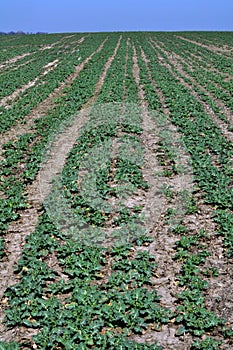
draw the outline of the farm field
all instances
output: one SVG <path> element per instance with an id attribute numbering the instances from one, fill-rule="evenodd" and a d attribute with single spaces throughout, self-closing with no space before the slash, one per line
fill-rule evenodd
<path id="1" fill-rule="evenodd" d="M 233 349 L 233 303 L 232 299 L 233 267 L 233 38 L 232 32 L 123 32 L 119 33 L 75 33 L 0 37 L 0 321 L 0 349 L 83 349 L 226 350 Z"/>

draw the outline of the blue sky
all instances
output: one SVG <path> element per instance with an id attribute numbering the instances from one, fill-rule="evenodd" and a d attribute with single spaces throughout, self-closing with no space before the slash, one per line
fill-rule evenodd
<path id="1" fill-rule="evenodd" d="M 0 0 L 0 31 L 15 31 L 22 30 L 26 32 L 35 32 L 39 31 L 52 32 L 80 32 L 103 31 L 168 31 L 191 30 L 233 30 L 233 0 L 141 0 L 98 0 L 100 1 L 91 0 Z"/>

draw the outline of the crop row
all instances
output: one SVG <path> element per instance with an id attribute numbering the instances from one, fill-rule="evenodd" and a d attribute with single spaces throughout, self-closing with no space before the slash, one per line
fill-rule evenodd
<path id="1" fill-rule="evenodd" d="M 214 65 L 218 68 L 219 72 L 227 72 L 231 74 L 232 63 L 230 59 L 221 59 L 221 66 L 219 62 L 219 57 L 213 54 L 206 54 L 206 57 L 203 57 L 203 53 L 200 49 L 197 53 L 204 61 L 198 60 L 188 54 L 193 51 L 192 44 L 190 50 L 188 50 L 189 46 L 186 43 L 182 45 L 179 39 L 173 38 L 173 40 L 161 39 L 163 43 L 163 47 L 170 53 L 171 57 L 173 52 L 183 58 L 185 62 L 189 62 L 189 66 L 183 62 L 180 62 L 183 66 L 184 71 L 188 73 L 192 77 L 203 87 L 208 91 L 213 94 L 216 98 L 222 100 L 228 107 L 232 109 L 232 101 L 231 97 L 233 88 L 232 81 L 225 81 L 223 76 L 217 73 L 210 70 L 208 65 L 214 66 Z M 203 63 L 208 69 L 203 69 Z"/>
<path id="2" fill-rule="evenodd" d="M 45 77 L 41 77 L 37 84 L 26 90 L 26 92 L 16 100 L 10 108 L 6 110 L 2 107 L 2 112 L 0 116 L 1 124 L 1 132 L 8 130 L 14 124 L 16 120 L 22 120 L 26 116 L 41 102 L 53 91 L 60 86 L 60 84 L 74 72 L 75 68 L 85 60 L 93 51 L 93 49 L 97 49 L 104 37 L 105 36 L 100 34 L 99 36 L 95 38 L 95 42 L 93 42 L 93 38 L 88 38 L 82 45 L 78 46 L 78 54 L 77 52 L 72 55 L 63 55 L 56 69 L 48 73 Z M 51 57 L 51 59 L 58 56 L 54 53 Z M 45 81 L 45 84 L 41 83 Z"/>
<path id="3" fill-rule="evenodd" d="M 54 34 L 50 35 L 43 35 L 17 36 L 7 37 L 1 36 L 0 45 L 1 48 L 0 59 L 1 64 L 5 64 L 6 62 L 19 56 L 23 55 L 27 53 L 31 53 L 46 46 L 56 44 L 61 40 L 64 40 L 64 34 Z M 81 35 L 77 34 L 74 36 L 78 37 Z"/>
<path id="4" fill-rule="evenodd" d="M 230 93 L 221 93 L 215 85 L 215 95 L 212 91 L 210 95 L 206 88 L 206 84 L 211 85 L 210 83 L 206 82 L 200 81 L 199 74 L 194 72 L 191 74 L 189 74 L 190 70 L 185 68 L 185 63 L 178 61 L 178 69 L 177 66 L 177 57 L 174 64 L 174 59 L 170 59 L 169 56 L 172 52 L 173 57 L 175 55 L 174 51 L 165 51 L 164 49 L 156 47 L 159 53 L 163 58 L 163 64 L 167 66 L 172 71 L 173 75 L 187 86 L 195 96 L 205 107 L 209 114 L 209 110 L 213 113 L 220 119 L 224 121 L 230 132 L 232 129 L 232 125 L 230 121 L 230 116 L 225 114 L 224 108 L 227 104 L 231 105 Z M 220 103 L 220 94 L 222 96 L 222 100 Z M 156 44 L 152 39 L 151 43 Z M 230 114 L 230 108 L 227 112 Z M 215 96 L 217 90 L 217 97 Z M 225 100 L 223 104 L 224 98 Z M 225 102 L 228 101 L 229 103 Z"/>
<path id="5" fill-rule="evenodd" d="M 205 306 L 205 293 L 208 288 L 208 279 L 218 275 L 218 271 L 212 267 L 205 268 L 206 260 L 210 254 L 208 247 L 212 239 L 203 230 L 193 236 L 181 220 L 178 225 L 172 225 L 173 233 L 177 238 L 173 260 L 181 264 L 181 268 L 176 280 L 182 292 L 175 296 L 176 304 L 172 311 L 164 305 L 153 284 L 157 277 L 158 262 L 155 255 L 149 254 L 147 248 L 155 238 L 146 236 L 141 226 L 142 207 L 137 205 L 127 207 L 122 199 L 138 192 L 146 194 L 151 189 L 143 177 L 144 145 L 146 136 L 142 136 L 142 109 L 139 102 L 139 88 L 143 88 L 150 112 L 165 118 L 164 107 L 149 76 L 147 66 L 163 97 L 170 112 L 169 117 L 181 134 L 192 160 L 196 189 L 205 201 L 213 207 L 220 235 L 224 236 L 226 253 L 230 257 L 233 251 L 232 229 L 232 173 L 230 163 L 232 155 L 232 146 L 224 137 L 200 104 L 183 85 L 176 80 L 168 69 L 161 64 L 158 58 L 161 54 L 143 34 L 122 34 L 122 40 L 97 98 L 97 104 L 90 106 L 88 118 L 67 158 L 62 172 L 54 182 L 53 189 L 42 205 L 36 230 L 27 237 L 16 271 L 20 276 L 20 282 L 8 288 L 5 295 L 7 301 L 5 322 L 8 327 L 35 328 L 37 334 L 32 340 L 24 341 L 22 346 L 44 349 L 58 348 L 67 349 L 163 349 L 155 343 L 138 343 L 134 341 L 135 337 L 160 330 L 163 324 L 175 325 L 178 337 L 189 333 L 193 338 L 192 349 L 216 349 L 232 335 L 232 331 L 225 326 L 225 322 Z M 4 160 L 1 164 L 1 191 L 5 195 L 1 203 L 4 214 L 1 218 L 2 235 L 6 233 L 10 222 L 19 218 L 19 211 L 29 207 L 27 192 L 29 185 L 35 180 L 53 135 L 59 135 L 59 126 L 65 125 L 74 115 L 81 118 L 80 110 L 93 96 L 98 81 L 107 59 L 112 53 L 119 39 L 119 34 L 112 34 L 100 52 L 95 54 L 72 84 L 56 102 L 56 106 L 37 120 L 34 130 L 4 145 Z M 160 135 L 154 155 L 164 170 L 163 175 L 171 178 L 179 173 L 171 143 Z M 99 45 L 103 37 L 92 34 L 82 47 L 86 55 Z M 136 82 L 133 72 L 134 44 L 136 49 L 140 71 L 140 82 Z M 194 197 L 190 197 L 185 216 L 198 212 L 198 204 Z M 173 207 L 168 207 L 164 218 L 168 221 L 177 214 Z M 175 196 L 169 186 L 163 189 L 168 199 Z M 108 207 L 112 200 L 120 206 L 113 212 Z M 141 46 L 148 58 L 147 65 L 141 54 Z M 94 188 L 96 195 L 94 199 L 90 194 Z M 71 55 L 71 66 L 76 64 Z M 159 122 L 155 117 L 153 123 Z"/>
<path id="6" fill-rule="evenodd" d="M 175 316 L 176 322 L 181 325 L 177 332 L 177 336 L 187 332 L 197 336 L 201 335 L 206 331 L 210 332 L 215 328 L 223 327 L 223 337 L 228 337 L 232 335 L 232 330 L 228 329 L 224 326 L 224 321 L 218 317 L 212 312 L 205 307 L 205 291 L 209 286 L 207 276 L 217 276 L 218 272 L 216 268 L 203 269 L 207 257 L 211 254 L 207 249 L 212 237 L 207 235 L 205 231 L 202 231 L 198 234 L 190 234 L 188 229 L 183 224 L 185 215 L 192 214 L 198 211 L 197 203 L 193 197 L 187 207 L 186 213 L 179 224 L 171 229 L 175 234 L 182 235 L 176 243 L 177 251 L 173 259 L 183 263 L 179 276 L 177 276 L 179 286 L 184 287 L 183 292 L 177 295 L 179 305 L 176 310 Z M 173 82 L 177 89 L 172 91 L 171 81 L 173 80 L 171 75 L 169 81 L 163 66 L 158 66 L 158 60 L 154 59 L 155 63 L 150 58 L 151 73 L 166 98 L 165 90 L 165 86 L 170 87 L 170 94 L 175 105 L 174 96 L 184 99 L 185 95 L 183 90 L 181 95 L 178 89 L 178 82 Z M 151 97 L 153 86 L 150 81 L 145 63 L 141 57 L 138 61 L 141 69 L 141 77 L 149 104 L 152 110 L 156 106 Z M 168 176 L 174 176 L 175 170 L 172 150 L 167 147 L 168 143 L 165 139 L 165 143 L 162 143 L 163 156 L 161 159 L 161 149 L 160 151 L 159 160 L 165 164 L 168 170 Z M 226 211 L 221 211 L 225 213 L 225 217 L 222 223 L 225 228 L 220 234 L 225 234 L 225 243 L 227 248 L 232 247 L 232 237 L 231 233 L 232 223 L 232 219 L 229 211 L 227 216 Z M 209 349 L 217 349 L 221 341 L 208 337 L 203 341 L 198 340 L 193 343 L 192 348 Z M 174 117 L 174 105 L 169 104 L 169 108 L 171 112 L 171 118 L 175 124 L 179 126 L 179 130 L 185 131 Z M 170 220 L 176 214 L 176 210 L 168 207 L 167 216 Z M 202 170 L 200 166 L 194 170 L 197 183 L 201 188 L 197 172 Z M 148 57 L 152 57 L 148 46 L 141 44 Z M 174 195 L 171 189 L 167 188 L 166 193 L 169 198 L 173 198 Z M 192 159 L 192 166 L 195 167 L 195 160 L 192 149 L 191 155 Z M 201 143 L 199 142 L 198 154 L 200 155 Z M 160 81 L 166 77 L 166 84 Z M 214 218 L 217 222 L 221 223 L 221 219 Z M 229 255 L 232 253 L 231 249 L 227 251 Z M 179 119 L 183 118 L 180 111 Z M 231 175 L 230 167 L 227 174 Z M 189 150 L 190 143 L 186 143 Z M 189 128 L 189 140 L 191 137 L 190 132 Z M 138 49 L 138 55 L 140 55 L 140 49 Z M 183 142 L 187 142 L 186 137 Z M 204 194 L 208 196 L 208 191 Z M 186 99 L 188 94 L 186 90 Z M 229 156 L 233 153 L 229 152 Z"/>
<path id="7" fill-rule="evenodd" d="M 160 305 L 156 291 L 149 291 L 146 286 L 150 284 L 150 277 L 155 273 L 156 265 L 154 257 L 145 252 L 137 252 L 132 244 L 117 245 L 109 250 L 96 246 L 87 247 L 84 243 L 80 244 L 81 232 L 76 232 L 77 241 L 56 229 L 45 212 L 43 212 L 35 232 L 28 236 L 24 251 L 18 265 L 18 270 L 21 274 L 21 283 L 9 289 L 6 294 L 11 305 L 17 303 L 17 313 L 12 309 L 6 310 L 8 324 L 43 328 L 34 339 L 37 345 L 42 349 L 57 345 L 64 348 L 75 348 L 79 343 L 79 348 L 90 348 L 94 346 L 104 349 L 124 348 L 137 349 L 162 349 L 156 345 L 138 344 L 127 339 L 132 333 L 140 333 L 152 322 L 157 328 L 162 323 L 167 322 L 171 316 L 170 311 Z M 140 125 L 141 119 L 138 109 L 130 111 L 127 121 L 127 113 L 123 113 L 123 119 L 119 119 L 119 114 L 123 112 L 121 104 L 115 107 L 110 104 L 105 111 L 97 106 L 92 107 L 93 111 L 90 117 L 68 158 L 62 174 L 62 185 L 75 213 L 78 217 L 79 225 L 83 222 L 90 225 L 92 229 L 101 228 L 108 219 L 108 213 L 93 208 L 79 193 L 77 183 L 79 168 L 87 152 L 119 135 L 120 143 L 126 143 L 132 139 L 135 145 L 139 145 L 141 129 Z M 140 168 L 129 160 L 119 159 L 116 163 L 115 176 L 120 181 L 131 183 L 137 187 L 146 189 L 147 185 L 143 180 Z M 111 180 L 108 161 L 105 166 L 98 170 L 97 188 L 103 199 L 110 195 L 118 196 L 122 189 L 108 187 Z M 134 208 L 133 212 L 120 207 L 119 212 L 114 221 L 115 228 L 123 226 L 123 231 L 120 235 L 125 235 L 125 229 L 131 225 L 138 212 L 139 208 Z M 69 281 L 59 278 L 55 270 L 49 269 L 46 263 L 53 252 Z M 109 75 L 119 71 L 119 65 L 124 59 L 120 49 L 113 63 L 114 71 L 110 70 Z M 110 268 L 111 274 L 107 281 L 103 280 L 105 268 Z M 149 238 L 138 236 L 137 245 L 145 244 Z M 131 59 L 131 73 L 128 68 L 129 79 L 132 75 L 132 51 L 128 51 Z M 109 94 L 112 88 L 111 80 L 107 80 L 106 84 L 109 88 Z M 72 90 L 74 96 L 77 92 L 78 84 Z M 59 296 L 69 293 L 69 297 L 64 299 Z M 107 93 L 106 86 L 102 92 Z M 125 82 L 123 74 L 121 82 Z M 121 84 L 122 92 L 125 85 Z"/>
<path id="8" fill-rule="evenodd" d="M 177 35 L 179 35 L 187 39 L 192 40 L 198 43 L 207 45 L 211 47 L 215 47 L 217 52 L 219 48 L 221 51 L 225 51 L 223 55 L 229 55 L 230 57 L 230 52 L 229 52 L 232 48 L 232 33 L 230 32 L 204 32 L 206 33 L 198 32 L 188 33 L 182 32 L 184 33 L 177 33 Z"/>
<path id="9" fill-rule="evenodd" d="M 218 73 L 223 77 L 232 74 L 231 69 L 231 61 L 228 57 L 224 59 L 221 55 L 210 52 L 206 49 L 195 45 L 195 44 L 183 41 L 179 38 L 175 37 L 171 38 L 166 36 L 162 36 L 159 40 L 159 42 L 164 44 L 164 47 L 170 48 L 178 54 L 193 66 L 194 70 L 198 70 L 201 74 L 201 70 L 205 73 L 207 77 L 214 80 L 215 75 L 213 74 L 214 72 Z M 223 84 L 224 88 L 224 80 L 217 74 L 219 82 Z M 176 49 L 179 48 L 179 51 Z"/>
<path id="10" fill-rule="evenodd" d="M 2 167 L 1 172 L 1 190 L 4 194 L 4 198 L 1 199 L 1 234 L 5 233 L 10 222 L 18 218 L 17 210 L 28 207 L 27 200 L 26 186 L 34 180 L 39 169 L 43 154 L 50 135 L 54 132 L 61 122 L 75 114 L 90 97 L 93 96 L 95 85 L 97 83 L 99 75 L 104 66 L 106 54 L 111 51 L 111 46 L 104 47 L 103 51 L 94 55 L 85 68 L 80 74 L 71 87 L 66 88 L 65 93 L 57 102 L 54 107 L 48 112 L 46 116 L 42 116 L 36 120 L 36 126 L 34 131 L 20 136 L 15 140 L 11 141 L 4 145 L 4 150 L 3 155 L 4 159 L 1 163 Z M 85 51 L 87 55 L 92 50 L 99 44 L 95 37 L 95 44 L 90 43 Z M 99 40 L 103 39 L 101 34 Z"/>
<path id="11" fill-rule="evenodd" d="M 191 156 L 194 173 L 199 187 L 202 191 L 206 202 L 216 208 L 215 215 L 219 223 L 219 216 L 225 215 L 226 225 L 230 225 L 231 221 L 232 195 L 232 168 L 231 164 L 232 160 L 232 144 L 225 139 L 210 117 L 206 115 L 201 105 L 190 93 L 183 85 L 178 82 L 166 68 L 161 65 L 157 57 L 155 48 L 149 44 L 146 45 L 140 42 L 147 56 L 151 58 L 149 65 L 152 76 L 165 96 L 166 104 L 169 108 L 171 112 L 171 120 L 178 128 L 183 135 L 184 141 Z M 232 247 L 233 243 L 231 231 L 220 232 L 225 236 L 225 242 L 229 256 L 232 256 Z M 148 101 L 150 104 L 150 97 Z"/>
<path id="12" fill-rule="evenodd" d="M 55 47 L 51 49 L 44 51 L 38 51 L 31 55 L 29 61 L 27 57 L 20 61 L 20 66 L 18 62 L 16 66 L 17 69 L 5 70 L 1 73 L 0 96 L 2 98 L 11 95 L 13 92 L 39 77 L 42 82 L 47 79 L 41 74 L 47 69 L 47 65 L 57 59 L 57 52 L 58 48 Z M 65 55 L 60 55 L 61 61 L 57 66 L 64 64 L 63 60 Z M 78 59 L 78 54 L 76 51 L 76 56 Z"/>

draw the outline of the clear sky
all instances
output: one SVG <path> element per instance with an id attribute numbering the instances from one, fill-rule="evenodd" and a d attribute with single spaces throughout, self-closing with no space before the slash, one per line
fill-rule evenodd
<path id="1" fill-rule="evenodd" d="M 51 32 L 82 32 L 105 31 L 168 31 L 191 30 L 229 30 L 233 31 L 233 0 L 98 0 L 85 0 L 81 1 L 77 0 L 0 0 L 0 31 L 8 32 L 21 30 L 27 32 L 35 32 L 40 31 Z"/>

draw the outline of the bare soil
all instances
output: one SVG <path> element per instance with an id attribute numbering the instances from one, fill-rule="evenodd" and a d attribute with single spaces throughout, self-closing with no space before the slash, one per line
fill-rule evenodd
<path id="1" fill-rule="evenodd" d="M 28 52 L 26 53 L 25 53 L 21 55 L 16 56 L 11 59 L 6 61 L 0 65 L 0 69 L 4 68 L 9 65 L 16 62 L 21 59 L 23 59 L 23 58 L 28 56 L 32 54 L 33 53 Z"/>
<path id="2" fill-rule="evenodd" d="M 198 42 L 194 40 L 189 39 L 178 35 L 176 35 L 176 37 L 182 40 L 184 40 L 188 42 L 192 43 L 196 45 L 207 49 L 215 53 L 220 53 L 222 54 L 227 53 L 231 53 L 233 49 L 231 48 L 226 46 L 220 47 L 212 45 L 208 45 Z"/>
<path id="3" fill-rule="evenodd" d="M 173 64 L 169 55 L 164 49 L 162 49 L 158 43 L 153 41 L 153 44 L 160 49 L 166 54 L 168 55 L 168 58 L 171 63 L 169 64 L 164 61 L 165 60 L 161 61 L 161 65 L 165 66 L 178 81 L 188 89 L 190 90 L 191 94 L 195 97 L 198 102 L 200 102 L 204 109 L 207 115 L 209 115 L 220 129 L 223 135 L 231 142 L 233 142 L 233 134 L 232 132 L 228 130 L 228 126 L 220 119 L 218 117 L 211 107 L 205 102 L 201 99 L 197 92 L 193 90 L 192 84 L 188 84 L 185 80 L 178 75 L 172 70 L 172 66 Z M 198 85 L 196 81 L 185 72 L 184 71 L 181 65 L 176 61 L 176 63 L 174 66 L 183 76 L 189 78 L 193 83 L 197 84 L 200 89 L 210 96 L 210 93 L 205 89 L 199 85 Z M 232 121 L 232 116 L 230 110 L 225 106 L 224 110 L 227 110 L 227 114 L 226 116 L 228 117 L 229 121 Z M 175 53 L 173 53 L 173 54 L 175 58 Z M 216 98 L 215 101 L 216 103 Z"/>
<path id="4" fill-rule="evenodd" d="M 208 96 L 211 98 L 224 114 L 229 122 L 229 123 L 233 123 L 232 116 L 232 112 L 229 107 L 227 107 L 224 103 L 224 102 L 219 99 L 216 98 L 212 93 L 207 90 L 201 85 L 191 76 L 186 72 L 184 70 L 182 63 L 184 63 L 188 66 L 190 70 L 192 70 L 192 66 L 180 56 L 173 52 L 172 53 L 172 54 L 168 52 L 164 49 L 160 47 L 160 48 L 166 56 L 172 66 L 185 77 L 187 78 L 202 91 Z M 222 89 L 216 85 L 216 87 L 220 89 L 220 90 Z"/>
<path id="5" fill-rule="evenodd" d="M 91 59 L 95 54 L 101 51 L 107 39 L 105 39 L 101 44 L 98 49 L 86 58 L 80 65 L 76 66 L 75 70 L 66 80 L 61 83 L 59 87 L 54 90 L 45 100 L 40 103 L 34 108 L 30 114 L 24 117 L 23 125 L 21 121 L 20 121 L 15 125 L 8 131 L 1 135 L 0 144 L 0 157 L 2 153 L 2 145 L 12 140 L 25 133 L 30 132 L 34 130 L 34 123 L 36 119 L 41 118 L 51 109 L 55 106 L 55 99 L 62 95 L 63 95 L 63 91 L 65 87 L 71 86 L 73 82 L 79 75 L 85 66 Z"/>
<path id="6" fill-rule="evenodd" d="M 180 235 L 174 234 L 166 220 L 166 212 L 168 207 L 175 208 L 177 204 L 175 200 L 170 200 L 163 195 L 158 193 L 162 183 L 172 186 L 175 193 L 186 187 L 192 186 L 192 179 L 189 173 L 183 177 L 179 175 L 169 178 L 157 175 L 163 168 L 156 160 L 156 153 L 159 145 L 160 137 L 156 116 L 149 110 L 145 95 L 144 87 L 140 79 L 140 71 L 136 49 L 133 47 L 134 51 L 133 60 L 133 75 L 138 87 L 138 96 L 142 110 L 143 125 L 143 132 L 141 136 L 142 143 L 145 149 L 145 163 L 143 171 L 143 177 L 149 184 L 152 191 L 141 193 L 141 199 L 137 197 L 131 202 L 146 203 L 145 215 L 154 218 L 153 222 L 149 221 L 148 226 L 149 233 L 154 239 L 153 243 L 140 249 L 148 250 L 151 254 L 155 256 L 158 264 L 157 276 L 152 281 L 152 288 L 157 290 L 161 298 L 161 304 L 174 310 L 177 300 L 177 295 L 182 289 L 178 284 L 178 277 L 181 267 L 181 262 L 174 261 L 172 258 L 175 253 L 175 242 L 179 240 Z M 104 69 L 95 88 L 94 96 L 84 105 L 77 118 L 73 119 L 73 124 L 65 129 L 54 142 L 48 160 L 39 173 L 35 181 L 27 188 L 28 200 L 31 205 L 29 209 L 20 212 L 20 220 L 11 224 L 6 240 L 7 255 L 0 265 L 0 322 L 4 317 L 4 311 L 8 304 L 7 299 L 3 296 L 5 289 L 9 286 L 19 282 L 20 277 L 14 270 L 23 248 L 26 236 L 34 231 L 41 212 L 41 204 L 51 189 L 50 179 L 55 175 L 61 172 L 69 152 L 72 148 L 79 134 L 81 129 L 88 120 L 91 109 L 96 102 L 105 80 L 107 73 L 118 50 L 122 38 L 121 36 L 112 55 L 107 61 Z M 216 266 L 219 270 L 219 277 L 209 278 L 210 287 L 206 293 L 205 298 L 206 307 L 227 320 L 228 325 L 233 326 L 233 315 L 232 286 L 233 266 L 224 256 L 222 240 L 216 233 L 217 227 L 213 220 L 213 209 L 204 203 L 199 194 L 195 194 L 198 210 L 195 214 L 185 215 L 184 222 L 191 234 L 196 235 L 202 228 L 210 238 L 205 243 L 212 255 L 206 260 L 206 266 Z M 19 123 L 8 132 L 4 134 L 0 142 L 0 146 L 26 132 L 33 131 L 35 118 L 43 117 L 54 105 L 54 99 L 63 94 L 64 87 L 70 86 L 93 55 L 102 49 L 107 39 L 82 63 L 76 67 L 75 72 L 71 75 L 44 101 L 25 118 L 26 124 Z M 131 338 L 139 343 L 152 343 L 156 341 L 167 350 L 189 350 L 194 338 L 187 334 L 177 337 L 176 332 L 178 327 L 172 319 L 169 324 L 162 326 L 159 331 L 152 330 L 141 336 L 135 336 Z M 182 75 L 187 76 L 179 62 L 180 57 L 174 55 L 169 64 L 160 61 L 184 86 L 188 88 L 220 128 L 225 136 L 232 142 L 232 134 L 230 138 L 226 130 L 226 125 L 218 119 L 208 105 L 201 100 L 198 94 L 193 91 L 191 86 L 171 71 L 172 64 Z M 179 139 L 179 133 L 169 120 L 170 112 L 165 102 L 165 98 L 152 77 L 145 52 L 140 48 L 141 56 L 146 66 L 149 78 L 161 103 L 166 120 L 166 129 L 172 133 L 174 140 Z M 1 323 L 0 328 L 0 339 L 5 341 L 14 340 L 30 340 L 32 348 L 35 345 L 30 338 L 39 331 L 22 327 L 7 329 Z M 48 259 L 47 264 L 58 272 L 59 278 L 67 278 L 60 267 L 54 253 Z M 188 167 L 189 156 L 182 147 L 179 151 L 180 160 Z M 223 339 L 223 343 L 219 349 L 224 350 L 229 350 L 229 341 Z M 111 271 L 111 261 L 104 272 L 106 280 Z M 42 179 L 48 179 L 43 184 L 41 183 Z"/>
<path id="7" fill-rule="evenodd" d="M 82 111 L 78 114 L 78 118 L 75 118 L 72 125 L 59 135 L 51 151 L 51 157 L 39 173 L 36 179 L 31 185 L 26 188 L 27 195 L 31 208 L 20 212 L 20 219 L 10 225 L 7 236 L 5 240 L 6 244 L 6 256 L 0 264 L 0 283 L 1 287 L 0 292 L 0 322 L 4 317 L 4 310 L 7 305 L 7 301 L 3 296 L 5 290 L 10 286 L 19 282 L 20 277 L 15 273 L 15 269 L 23 248 L 25 237 L 34 231 L 40 214 L 40 209 L 43 201 L 51 189 L 51 185 L 49 182 L 41 184 L 41 179 L 50 179 L 56 174 L 60 172 L 64 166 L 65 161 L 77 138 L 82 127 L 86 122 L 91 108 L 97 100 L 108 71 L 120 45 L 121 36 L 113 54 L 106 62 L 104 70 L 99 79 L 96 85 L 94 95 L 83 107 Z M 7 341 L 17 334 L 17 338 L 20 336 L 25 336 L 25 329 L 21 328 L 6 330 L 2 323 L 0 326 L 0 339 Z M 86 62 L 79 66 L 75 73 L 70 77 L 69 81 L 73 81 L 84 66 L 87 61 L 91 59 L 95 52 L 86 59 Z M 98 49 L 97 51 L 101 50 L 106 40 L 105 40 Z M 40 191 L 43 186 L 43 192 Z"/>
<path id="8" fill-rule="evenodd" d="M 198 213 L 184 216 L 184 224 L 188 229 L 190 234 L 194 235 L 203 230 L 209 235 L 210 242 L 205 242 L 211 254 L 206 261 L 205 267 L 215 267 L 219 269 L 219 276 L 215 278 L 210 278 L 209 283 L 210 287 L 206 293 L 205 298 L 205 304 L 207 308 L 226 320 L 228 326 L 233 326 L 233 302 L 231 297 L 233 266 L 224 256 L 223 245 L 222 239 L 216 234 L 217 230 L 217 226 L 213 219 L 213 207 L 204 204 L 199 194 L 194 194 L 198 205 Z M 180 263 L 173 260 L 172 257 L 175 253 L 175 242 L 180 239 L 180 235 L 174 235 L 165 221 L 164 214 L 167 207 L 176 207 L 177 203 L 173 201 L 168 203 L 168 200 L 164 206 L 164 211 L 160 216 L 159 221 L 155 225 L 151 233 L 154 238 L 154 242 L 144 249 L 148 249 L 151 254 L 155 255 L 159 266 L 158 273 L 158 277 L 153 280 L 153 286 L 163 298 L 161 300 L 164 306 L 173 309 L 177 301 L 175 296 L 183 289 L 178 287 L 177 278 L 181 267 Z M 155 159 L 155 152 L 158 139 L 151 134 L 151 126 L 154 123 L 149 114 L 142 85 L 140 84 L 139 69 L 137 58 L 135 49 L 133 59 L 134 63 L 133 70 L 134 76 L 139 88 L 138 96 L 143 107 L 143 141 L 149 151 L 145 153 L 146 165 L 144 171 L 145 177 L 152 186 L 156 187 L 158 179 L 151 177 L 151 171 L 153 168 L 158 169 L 158 164 L 151 163 L 151 158 Z M 161 330 L 148 332 L 142 336 L 135 336 L 131 338 L 140 343 L 148 342 L 152 343 L 156 341 L 166 349 L 171 350 L 173 349 L 182 350 L 190 349 L 191 344 L 194 340 L 192 336 L 186 334 L 180 337 L 176 337 L 177 326 L 171 323 L 170 324 L 162 326 Z M 190 177 L 185 177 L 184 183 L 179 176 L 171 180 L 161 179 L 161 181 L 173 186 L 174 193 L 185 187 L 189 188 L 191 180 Z M 148 59 L 141 48 L 141 55 L 147 67 L 149 78 L 154 86 L 168 118 L 170 113 L 165 104 L 163 95 L 152 78 L 148 65 Z M 229 341 L 224 340 L 220 348 L 225 350 L 229 349 Z M 173 135 L 177 133 L 173 125 L 168 122 L 167 127 L 172 130 Z M 188 154 L 182 154 L 181 156 L 184 163 L 188 162 Z M 147 198 L 152 207 L 156 207 L 156 202 Z M 152 137 L 152 150 L 150 143 Z M 160 202 L 165 199 L 159 198 Z"/>

